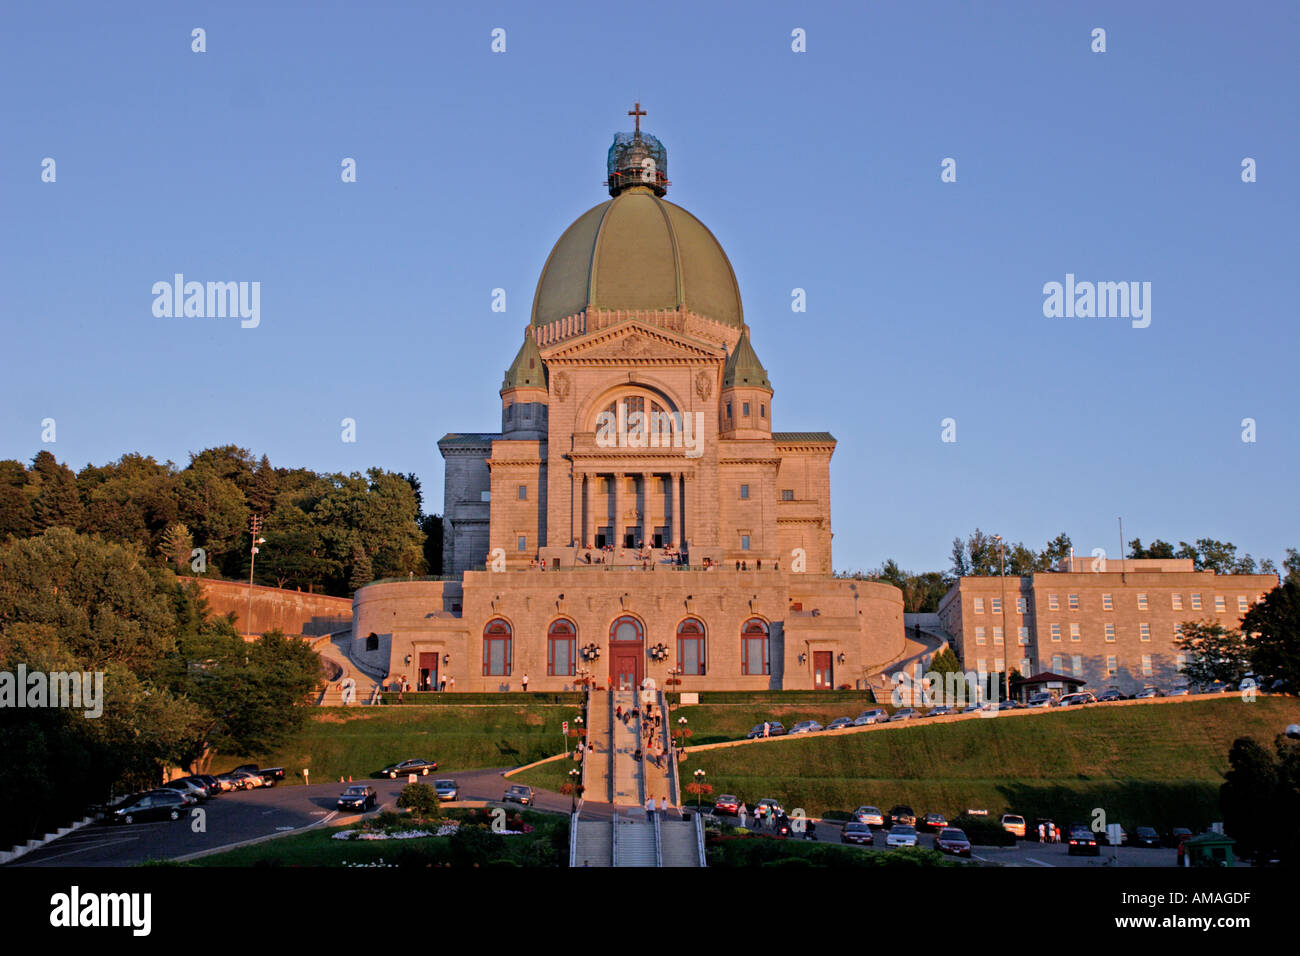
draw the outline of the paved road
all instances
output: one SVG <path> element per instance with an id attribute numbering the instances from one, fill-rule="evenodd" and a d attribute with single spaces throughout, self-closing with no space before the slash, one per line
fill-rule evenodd
<path id="1" fill-rule="evenodd" d="M 170 859 L 280 833 L 306 830 L 314 826 L 327 826 L 339 817 L 334 803 L 345 785 L 334 782 L 307 786 L 279 785 L 273 788 L 223 794 L 202 804 L 204 830 L 196 832 L 197 818 L 126 825 L 92 824 L 21 858 L 9 866 L 125 866 L 151 859 Z M 459 782 L 461 799 L 499 801 L 509 782 L 503 778 L 504 768 L 466 771 L 438 771 L 421 781 L 450 777 Z M 357 780 L 373 784 L 379 795 L 379 809 L 392 808 L 406 780 Z M 553 792 L 537 790 L 536 809 L 568 813 L 571 799 Z M 608 819 L 611 811 L 608 805 L 586 804 L 583 817 Z"/>

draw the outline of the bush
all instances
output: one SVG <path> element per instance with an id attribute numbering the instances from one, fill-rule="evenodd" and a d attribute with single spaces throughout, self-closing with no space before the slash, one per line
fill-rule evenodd
<path id="1" fill-rule="evenodd" d="M 397 801 L 398 807 L 411 809 L 415 815 L 423 819 L 438 819 L 441 815 L 440 801 L 435 789 L 428 784 L 422 783 L 406 784 Z"/>

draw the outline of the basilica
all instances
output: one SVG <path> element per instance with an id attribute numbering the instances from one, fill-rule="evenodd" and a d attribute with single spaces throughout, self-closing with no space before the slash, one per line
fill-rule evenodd
<path id="1" fill-rule="evenodd" d="M 587 678 L 600 687 L 634 687 L 646 677 L 680 679 L 680 689 L 824 689 L 878 685 L 882 669 L 905 651 L 902 594 L 890 585 L 833 578 L 829 464 L 837 442 L 825 431 L 775 431 L 774 388 L 754 346 L 733 268 L 717 239 L 697 217 L 668 200 L 667 150 L 641 128 L 638 103 L 633 132 L 616 134 L 605 165 L 609 198 L 581 214 L 556 242 L 538 280 L 530 320 L 500 386 L 500 431 L 449 433 L 437 443 L 445 462 L 444 580 L 375 583 L 355 594 L 352 656 L 414 689 L 481 690 L 564 690 Z"/>

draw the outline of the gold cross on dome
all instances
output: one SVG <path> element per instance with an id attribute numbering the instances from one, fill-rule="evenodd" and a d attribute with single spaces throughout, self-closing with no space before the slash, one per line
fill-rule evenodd
<path id="1" fill-rule="evenodd" d="M 639 101 L 637 101 L 634 106 L 634 111 L 628 111 L 628 115 L 634 116 L 635 124 L 635 132 L 639 135 L 639 125 L 640 117 L 648 115 L 646 112 L 641 110 Z"/>

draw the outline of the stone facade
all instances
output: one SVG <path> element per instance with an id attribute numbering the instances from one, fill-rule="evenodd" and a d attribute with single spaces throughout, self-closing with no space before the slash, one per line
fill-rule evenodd
<path id="1" fill-rule="evenodd" d="M 944 597 L 938 609 L 943 628 L 953 637 L 953 647 L 967 669 L 1001 671 L 1000 662 L 1010 656 L 1011 666 L 1026 676 L 1046 671 L 1085 679 L 1085 689 L 1097 692 L 1113 687 L 1128 695 L 1150 685 L 1165 690 L 1187 684 L 1180 670 L 1182 655 L 1174 643 L 1180 624 L 1191 621 L 1212 621 L 1235 628 L 1248 609 L 1279 582 L 1276 575 L 1217 575 L 1210 571 L 1195 571 L 1191 559 L 1130 559 L 1106 562 L 1103 570 L 1077 570 L 1092 565 L 1091 559 L 1078 559 L 1074 571 L 1053 571 L 1021 577 L 962 577 Z M 1006 655 L 1007 637 L 1012 641 L 1013 654 Z"/>

